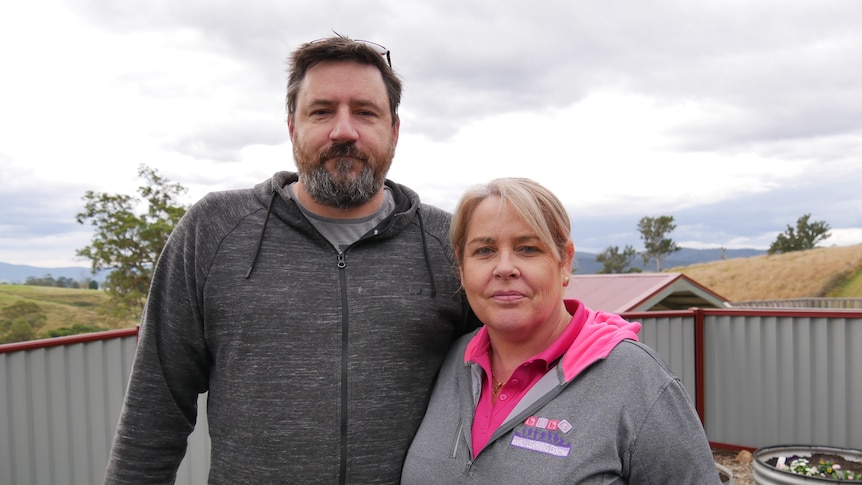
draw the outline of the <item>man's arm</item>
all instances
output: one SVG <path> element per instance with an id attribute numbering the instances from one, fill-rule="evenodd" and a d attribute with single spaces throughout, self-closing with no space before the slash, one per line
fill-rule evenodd
<path id="1" fill-rule="evenodd" d="M 193 214 L 189 214 L 177 227 L 171 236 L 157 264 L 143 318 L 138 345 L 130 379 L 108 463 L 105 483 L 173 483 L 178 468 L 185 454 L 188 436 L 194 429 L 198 394 L 207 390 L 209 359 L 203 332 L 203 323 L 195 262 L 198 250 L 194 233 Z"/>

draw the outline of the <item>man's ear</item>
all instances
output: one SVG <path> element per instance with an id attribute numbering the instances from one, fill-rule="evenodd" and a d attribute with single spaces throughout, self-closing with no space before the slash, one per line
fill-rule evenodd
<path id="1" fill-rule="evenodd" d="M 400 129 L 400 117 L 396 117 L 396 120 L 393 126 L 393 145 L 396 146 L 398 141 Z"/>

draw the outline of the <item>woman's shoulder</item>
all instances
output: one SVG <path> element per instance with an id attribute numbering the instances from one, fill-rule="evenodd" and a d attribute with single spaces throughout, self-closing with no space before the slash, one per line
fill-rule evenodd
<path id="1" fill-rule="evenodd" d="M 611 351 L 606 360 L 608 365 L 631 374 L 632 375 L 640 374 L 651 375 L 665 379 L 675 379 L 676 377 L 671 370 L 667 363 L 656 350 L 641 342 L 627 339 L 622 341 Z"/>

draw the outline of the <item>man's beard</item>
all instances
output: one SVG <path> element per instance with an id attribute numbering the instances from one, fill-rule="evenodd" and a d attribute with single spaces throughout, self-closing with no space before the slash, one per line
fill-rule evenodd
<path id="1" fill-rule="evenodd" d="M 379 191 L 383 185 L 394 154 L 394 147 L 390 146 L 388 152 L 381 157 L 375 157 L 355 147 L 353 143 L 330 146 L 315 155 L 307 155 L 298 144 L 294 144 L 294 157 L 299 169 L 299 179 L 305 189 L 314 201 L 323 205 L 340 209 L 348 209 L 361 206 L 371 200 Z M 363 167 L 356 177 L 351 172 L 354 163 L 362 163 Z M 335 158 L 332 173 L 324 167 L 324 162 Z"/>

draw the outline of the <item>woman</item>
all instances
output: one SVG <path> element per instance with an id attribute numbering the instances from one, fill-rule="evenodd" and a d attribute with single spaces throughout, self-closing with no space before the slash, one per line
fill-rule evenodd
<path id="1" fill-rule="evenodd" d="M 654 351 L 636 341 L 641 324 L 628 322 L 617 315 L 593 311 L 576 300 L 563 300 L 563 289 L 568 283 L 574 252 L 568 216 L 559 200 L 543 186 L 527 179 L 499 179 L 465 193 L 453 218 L 450 235 L 460 267 L 461 280 L 471 306 L 485 326 L 457 342 L 443 365 L 425 417 L 407 455 L 402 476 L 403 484 L 487 483 L 703 484 L 720 483 L 707 438 L 685 389 Z"/>

